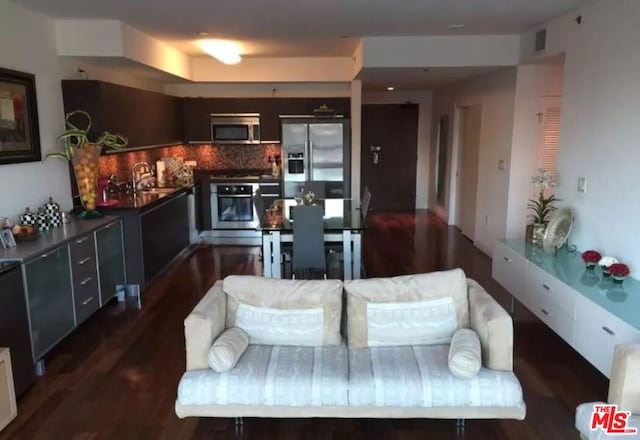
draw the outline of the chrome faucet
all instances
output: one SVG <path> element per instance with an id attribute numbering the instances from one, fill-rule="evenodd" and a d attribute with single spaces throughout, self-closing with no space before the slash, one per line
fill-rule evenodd
<path id="1" fill-rule="evenodd" d="M 150 165 L 146 162 L 138 162 L 133 165 L 131 170 L 132 176 L 132 181 L 133 191 L 135 194 L 138 190 L 138 186 L 144 175 L 150 172 Z M 145 170 L 142 175 L 138 175 L 140 169 Z"/>

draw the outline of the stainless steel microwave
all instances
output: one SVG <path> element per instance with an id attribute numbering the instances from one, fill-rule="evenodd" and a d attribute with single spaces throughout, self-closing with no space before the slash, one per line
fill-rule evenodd
<path id="1" fill-rule="evenodd" d="M 230 114 L 210 114 L 212 142 L 215 143 L 238 144 L 260 144 L 260 115 L 257 113 L 241 113 Z"/>

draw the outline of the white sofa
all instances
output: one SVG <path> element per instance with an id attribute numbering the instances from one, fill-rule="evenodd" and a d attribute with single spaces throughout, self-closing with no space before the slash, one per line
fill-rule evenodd
<path id="1" fill-rule="evenodd" d="M 484 289 L 458 270 L 394 278 L 349 281 L 344 284 L 336 280 L 306 281 L 233 276 L 215 284 L 185 320 L 186 370 L 179 384 L 175 412 L 180 417 L 260 417 L 435 418 L 461 419 L 494 418 L 524 419 L 526 409 L 520 384 L 512 370 L 513 332 L 511 318 Z M 424 316 L 436 313 L 434 308 L 415 309 L 425 305 L 438 304 L 438 310 L 452 312 L 453 320 L 437 318 L 433 320 L 451 328 L 470 327 L 479 334 L 482 350 L 482 366 L 476 377 L 462 380 L 451 373 L 448 366 L 448 353 L 452 330 L 446 335 L 435 327 L 427 329 L 428 337 L 436 337 L 438 343 L 426 345 L 411 336 L 411 325 L 431 322 Z M 233 369 L 218 374 L 208 367 L 207 351 L 219 335 L 228 327 L 247 328 L 250 344 Z M 266 326 L 248 322 L 259 315 L 263 307 L 277 314 Z M 274 335 L 286 342 L 280 344 L 266 344 Z M 308 316 L 298 321 L 295 312 L 308 312 Z M 299 339 L 306 345 L 294 345 Z"/>
<path id="2" fill-rule="evenodd" d="M 628 419 L 628 428 L 636 428 L 638 432 L 636 435 L 621 435 L 607 434 L 601 429 L 591 430 L 591 419 L 595 405 L 605 404 L 605 402 L 590 402 L 579 405 L 576 410 L 575 424 L 583 440 L 611 440 L 615 439 L 634 440 L 640 440 L 640 344 L 625 344 L 617 346 L 615 350 L 607 403 L 618 405 L 618 410 L 630 411 L 631 415 Z"/>

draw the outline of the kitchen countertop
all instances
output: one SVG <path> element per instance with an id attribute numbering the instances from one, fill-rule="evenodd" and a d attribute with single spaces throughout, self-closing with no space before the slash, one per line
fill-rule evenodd
<path id="1" fill-rule="evenodd" d="M 204 169 L 200 168 L 194 170 L 195 179 L 199 181 L 209 181 L 217 183 L 272 183 L 279 183 L 281 179 L 278 177 L 272 177 L 270 170 L 256 170 L 252 169 L 248 170 L 231 170 L 209 169 Z"/>
<path id="2" fill-rule="evenodd" d="M 188 191 L 192 189 L 194 185 L 192 184 L 176 187 L 166 187 L 162 189 L 173 190 L 173 191 L 165 193 L 157 193 L 143 192 L 143 191 L 135 193 L 130 192 L 113 194 L 110 198 L 118 202 L 118 205 L 105 207 L 98 207 L 99 210 L 105 212 L 113 212 L 125 209 L 144 210 L 152 207 L 161 202 Z"/>
<path id="3" fill-rule="evenodd" d="M 40 232 L 36 240 L 18 243 L 16 247 L 4 250 L 0 250 L 0 262 L 7 261 L 11 261 L 24 262 L 58 247 L 77 237 L 85 235 L 103 227 L 117 220 L 118 216 L 106 216 L 102 218 L 86 220 L 77 218 L 66 224 L 48 231 Z"/>

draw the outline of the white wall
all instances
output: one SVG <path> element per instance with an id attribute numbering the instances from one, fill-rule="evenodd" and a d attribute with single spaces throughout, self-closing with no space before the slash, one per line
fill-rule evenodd
<path id="1" fill-rule="evenodd" d="M 637 21 L 640 16 L 640 4 L 637 0 L 598 1 L 581 9 L 583 20 L 579 27 L 574 21 L 564 34 L 565 40 L 554 45 L 566 48 L 565 67 L 565 80 L 559 154 L 559 168 L 560 184 L 557 192 L 565 205 L 575 209 L 576 223 L 570 239 L 580 250 L 595 248 L 607 254 L 611 254 L 630 264 L 633 276 L 637 278 L 640 270 L 640 235 L 638 231 L 640 208 L 637 189 L 640 185 L 639 167 L 640 162 L 640 54 L 638 47 L 640 31 Z M 587 178 L 587 193 L 577 193 L 577 180 L 582 176 Z"/>
<path id="2" fill-rule="evenodd" d="M 428 91 L 395 91 L 391 92 L 363 92 L 363 104 L 400 104 L 409 101 L 419 104 L 418 138 L 416 172 L 416 209 L 427 209 L 429 197 L 430 185 L 429 175 L 430 157 L 429 153 L 430 149 L 430 145 L 432 110 L 432 92 Z"/>
<path id="3" fill-rule="evenodd" d="M 63 107 L 60 81 L 61 77 L 59 62 L 56 50 L 56 34 L 54 21 L 41 15 L 16 5 L 8 0 L 0 0 L 0 67 L 32 73 L 36 75 L 36 82 L 40 133 L 43 156 L 57 148 L 56 139 L 64 127 Z M 61 160 L 50 159 L 45 162 L 30 163 L 11 165 L 0 165 L 0 217 L 9 217 L 13 220 L 28 206 L 35 210 L 51 196 L 66 209 L 71 209 L 71 198 L 67 164 Z"/>
<path id="4" fill-rule="evenodd" d="M 561 59 L 555 64 L 532 64 L 519 66 L 517 70 L 512 147 L 509 168 L 509 187 L 506 238 L 524 238 L 528 212 L 526 207 L 532 193 L 531 178 L 536 173 L 536 168 L 539 131 L 538 113 L 541 108 L 541 96 L 557 96 L 562 94 L 563 82 L 563 64 Z"/>
<path id="5" fill-rule="evenodd" d="M 506 228 L 508 192 L 509 184 L 509 166 L 513 129 L 516 68 L 505 68 L 498 71 L 449 86 L 434 93 L 432 119 L 430 162 L 430 177 L 432 188 L 430 192 L 429 205 L 437 213 L 441 213 L 446 218 L 449 208 L 450 180 L 458 173 L 457 163 L 452 163 L 452 145 L 455 107 L 463 105 L 482 104 L 482 117 L 480 133 L 475 237 L 475 245 L 484 252 L 491 255 L 495 240 L 505 236 Z M 435 172 L 437 152 L 437 129 L 440 116 L 448 113 L 450 122 L 449 144 L 449 169 L 445 194 L 446 206 L 439 206 L 435 199 Z M 497 164 L 501 160 L 505 160 L 505 170 L 499 170 Z"/>

